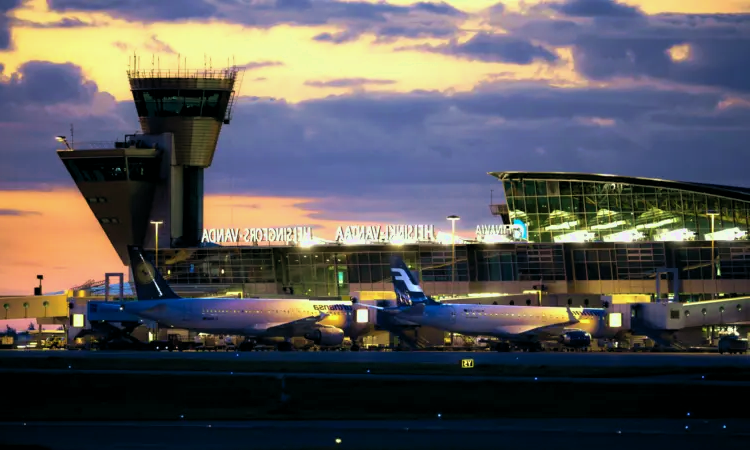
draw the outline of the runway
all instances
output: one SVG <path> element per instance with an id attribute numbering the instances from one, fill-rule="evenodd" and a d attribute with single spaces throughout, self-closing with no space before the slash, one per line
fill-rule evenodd
<path id="1" fill-rule="evenodd" d="M 367 371 L 360 373 L 352 373 L 266 372 L 217 371 L 161 370 L 79 370 L 72 366 L 68 369 L 0 369 L 0 374 L 13 374 L 36 373 L 53 375 L 74 373 L 79 374 L 117 375 L 181 376 L 204 377 L 210 376 L 223 377 L 258 377 L 265 378 L 274 377 L 278 378 L 360 380 L 364 381 L 373 380 L 410 381 L 433 381 L 470 383 L 483 382 L 505 382 L 533 381 L 540 384 L 549 383 L 583 384 L 589 386 L 593 384 L 618 385 L 640 385 L 647 383 L 654 385 L 689 385 L 750 387 L 750 380 L 733 381 L 713 380 L 697 374 L 679 375 L 671 374 L 667 375 L 620 378 L 609 377 L 604 378 L 568 377 L 536 376 L 513 377 L 470 375 L 472 376 L 423 374 L 418 375 L 400 374 L 372 374 Z"/>
<path id="2" fill-rule="evenodd" d="M 750 355 L 722 355 L 711 353 L 620 353 L 598 352 L 542 352 L 538 353 L 464 352 L 308 352 L 301 351 L 289 352 L 151 352 L 117 351 L 1 351 L 0 356 L 0 368 L 4 358 L 50 358 L 55 357 L 76 359 L 81 358 L 115 358 L 132 360 L 175 359 L 189 359 L 213 361 L 234 359 L 235 360 L 265 362 L 376 363 L 405 364 L 460 364 L 462 359 L 473 359 L 476 365 L 565 366 L 604 367 L 651 367 L 655 366 L 684 367 L 727 367 L 750 368 Z"/>
<path id="3" fill-rule="evenodd" d="M 488 421 L 450 421 L 437 419 L 429 421 L 367 421 L 193 422 L 117 422 L 0 423 L 0 445 L 38 445 L 55 450 L 102 450 L 132 448 L 158 448 L 164 450 L 247 449 L 355 449 L 360 450 L 379 449 L 403 450 L 472 448 L 481 449 L 496 449 L 500 441 L 505 447 L 575 449 L 606 444 L 609 450 L 642 450 L 672 448 L 699 448 L 705 446 L 728 445 L 740 448 L 746 444 L 750 428 L 747 420 L 582 420 L 548 419 Z"/>

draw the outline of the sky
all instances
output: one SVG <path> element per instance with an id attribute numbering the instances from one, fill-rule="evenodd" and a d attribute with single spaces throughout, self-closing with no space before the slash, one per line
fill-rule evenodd
<path id="1" fill-rule="evenodd" d="M 33 293 L 37 274 L 44 274 L 45 291 L 61 290 L 125 269 L 56 154 L 55 135 L 67 135 L 73 123 L 76 142 L 112 141 L 140 129 L 125 73 L 135 52 L 142 68 L 220 68 L 232 63 L 246 68 L 231 124 L 223 128 L 213 165 L 206 173 L 205 227 L 313 226 L 322 237 L 332 238 L 337 224 L 428 223 L 447 229 L 446 215 L 460 215 L 459 231 L 470 234 L 476 225 L 496 222 L 489 213 L 490 194 L 500 198 L 503 187 L 486 172 L 507 170 L 593 172 L 746 186 L 750 125 L 750 1 L 706 0 L 595 0 L 521 1 L 456 0 L 445 2 L 306 0 L 0 0 L 0 295 Z"/>

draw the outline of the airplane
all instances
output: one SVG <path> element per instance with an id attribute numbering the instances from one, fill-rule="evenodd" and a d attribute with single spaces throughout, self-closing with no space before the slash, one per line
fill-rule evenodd
<path id="1" fill-rule="evenodd" d="M 556 340 L 565 346 L 571 348 L 585 348 L 591 345 L 591 332 L 578 328 L 567 328 L 574 325 L 585 325 L 593 331 L 605 326 L 606 310 L 597 308 L 581 308 L 574 313 L 570 307 L 552 307 L 530 306 L 464 304 L 447 304 L 441 303 L 426 295 L 410 270 L 399 256 L 393 255 L 391 259 L 392 280 L 397 299 L 397 308 L 402 312 L 395 317 L 404 324 L 416 324 L 422 326 L 427 326 L 462 335 L 495 337 L 505 341 L 496 345 L 497 351 L 510 351 L 511 343 L 522 349 L 533 351 L 542 350 L 541 340 Z"/>
<path id="2" fill-rule="evenodd" d="M 144 319 L 154 321 L 163 326 L 210 334 L 241 335 L 247 338 L 241 350 L 250 350 L 258 342 L 282 338 L 284 342 L 278 343 L 278 349 L 284 351 L 292 350 L 291 337 L 303 337 L 322 347 L 340 347 L 345 337 L 351 337 L 356 347 L 356 338 L 368 331 L 368 322 L 357 320 L 358 306 L 349 301 L 322 301 L 306 299 L 248 299 L 226 298 L 181 298 L 169 286 L 160 273 L 144 256 L 140 247 L 130 246 L 128 248 L 138 301 L 120 303 L 120 310 Z"/>

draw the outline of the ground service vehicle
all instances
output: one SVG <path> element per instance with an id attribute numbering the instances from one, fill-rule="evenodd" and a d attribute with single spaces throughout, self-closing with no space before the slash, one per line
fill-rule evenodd
<path id="1" fill-rule="evenodd" d="M 718 345 L 718 350 L 720 354 L 728 353 L 731 354 L 740 354 L 747 353 L 748 349 L 748 340 L 740 337 L 736 335 L 727 335 L 720 338 Z"/>

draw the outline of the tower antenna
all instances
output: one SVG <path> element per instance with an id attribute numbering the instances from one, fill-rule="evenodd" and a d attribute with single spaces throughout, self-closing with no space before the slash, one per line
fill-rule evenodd
<path id="1" fill-rule="evenodd" d="M 180 68 L 180 64 L 181 60 L 179 52 L 178 54 L 178 64 L 177 75 L 179 78 Z"/>
<path id="2" fill-rule="evenodd" d="M 155 58 L 155 56 L 152 52 L 152 64 L 151 75 L 153 78 L 154 74 Z"/>
<path id="3" fill-rule="evenodd" d="M 71 123 L 70 125 L 71 139 L 70 145 L 72 149 L 75 149 L 74 142 L 74 125 Z"/>

